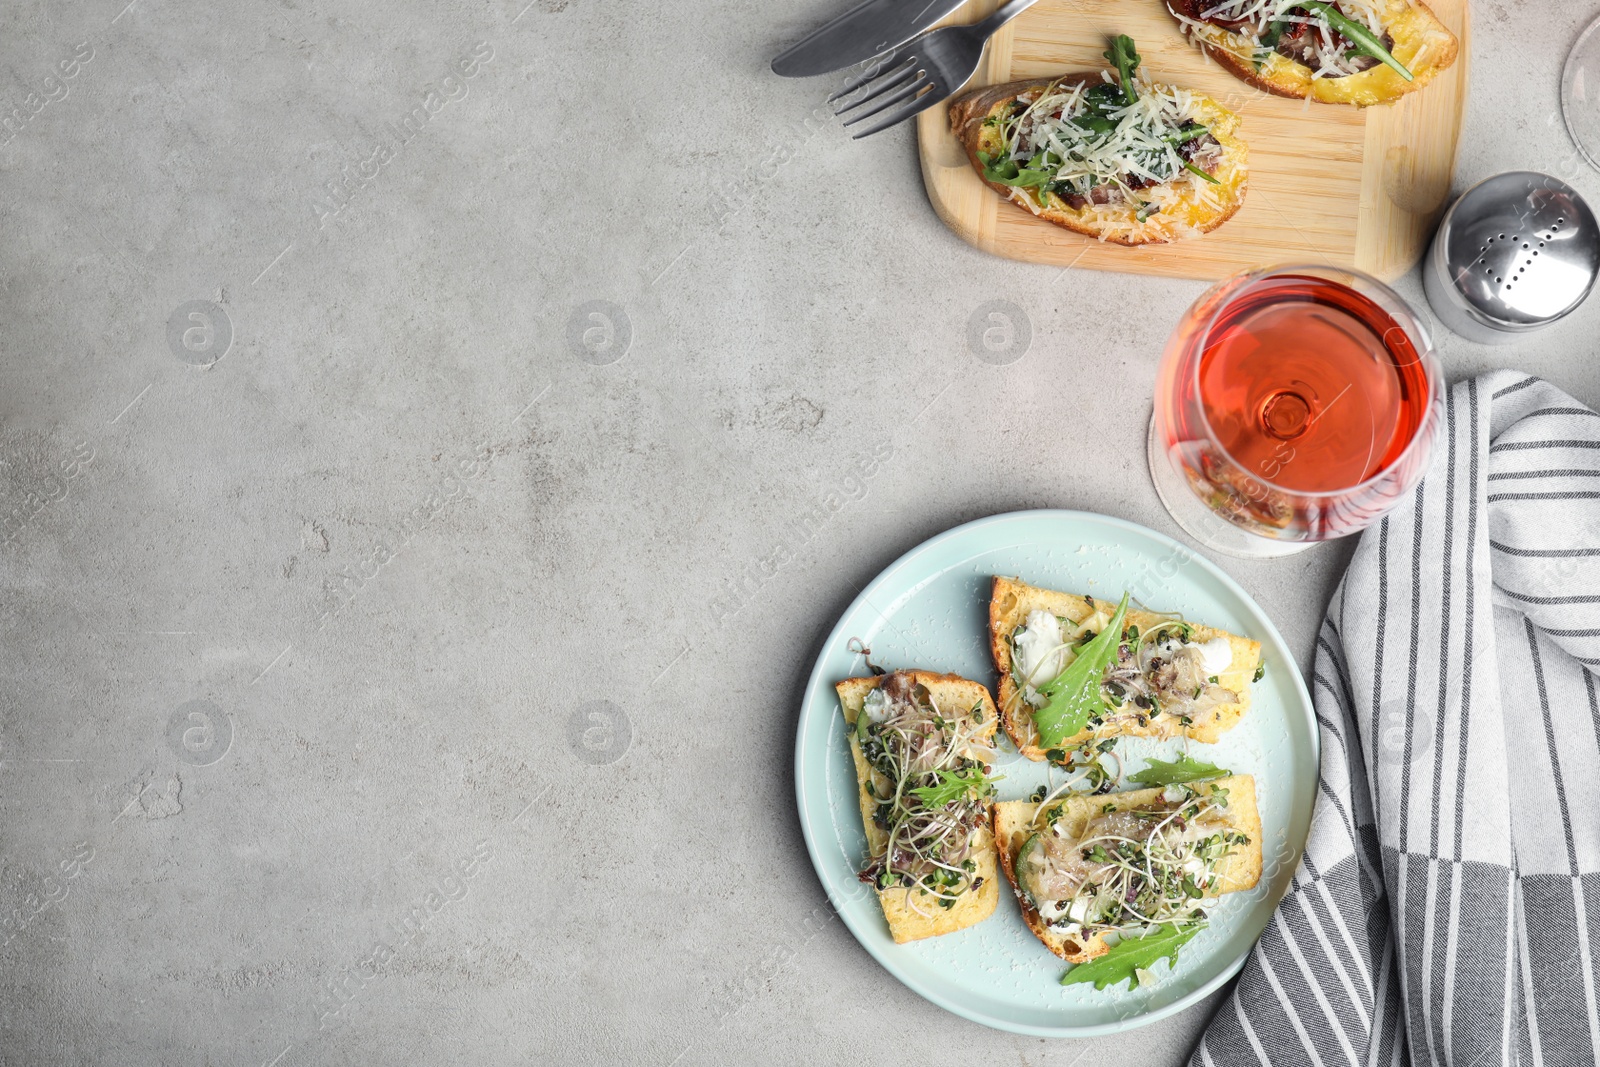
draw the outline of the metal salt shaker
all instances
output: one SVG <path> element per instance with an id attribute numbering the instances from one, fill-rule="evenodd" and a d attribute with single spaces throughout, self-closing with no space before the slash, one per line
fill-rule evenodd
<path id="1" fill-rule="evenodd" d="M 1600 270 L 1600 233 L 1594 215 L 1578 193 L 1561 180 L 1538 172 L 1516 171 L 1490 177 L 1467 190 L 1444 214 L 1423 269 L 1426 297 L 1440 321 L 1451 330 L 1471 340 L 1489 344 L 1512 343 L 1572 312 L 1587 296 Z"/>

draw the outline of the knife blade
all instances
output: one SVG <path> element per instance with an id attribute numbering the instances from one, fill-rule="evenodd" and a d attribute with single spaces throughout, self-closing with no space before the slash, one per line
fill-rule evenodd
<path id="1" fill-rule="evenodd" d="M 777 56 L 770 65 L 774 73 L 786 77 L 809 77 L 833 72 L 867 60 L 902 44 L 949 14 L 962 4 L 964 0 L 865 0 L 857 6 L 833 19 L 806 38 Z"/>

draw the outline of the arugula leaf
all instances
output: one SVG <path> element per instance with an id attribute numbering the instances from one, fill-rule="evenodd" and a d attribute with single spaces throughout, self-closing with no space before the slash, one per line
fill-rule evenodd
<path id="1" fill-rule="evenodd" d="M 1007 178 L 1014 178 L 1018 172 L 1017 164 L 1002 153 L 992 153 L 979 151 L 977 156 L 984 169 L 984 177 L 988 180 L 1000 182 Z"/>
<path id="2" fill-rule="evenodd" d="M 1101 83 L 1087 88 L 1082 99 L 1082 108 L 1078 114 L 1069 120 L 1077 127 L 1093 133 L 1108 134 L 1117 128 L 1118 123 L 1111 113 L 1125 107 L 1126 101 L 1120 86 Z"/>
<path id="3" fill-rule="evenodd" d="M 1141 61 L 1132 38 L 1126 35 L 1119 35 L 1111 40 L 1111 48 L 1102 55 L 1118 69 L 1124 101 L 1129 105 L 1137 104 L 1137 94 L 1133 86 L 1133 75 Z"/>
<path id="4" fill-rule="evenodd" d="M 1173 133 L 1162 138 L 1168 143 L 1178 145 L 1205 135 L 1211 131 L 1204 125 L 1191 123 L 1180 128 Z"/>
<path id="5" fill-rule="evenodd" d="M 1255 70 L 1259 71 L 1270 59 L 1275 52 L 1284 32 L 1286 23 L 1280 19 L 1276 19 L 1270 22 L 1259 38 L 1259 46 L 1255 51 L 1252 61 Z"/>
<path id="6" fill-rule="evenodd" d="M 1014 160 L 997 153 L 979 153 L 979 160 L 984 166 L 984 178 L 1002 185 L 1027 188 L 1040 188 L 1055 179 L 1055 172 L 1048 170 L 1036 169 L 1032 166 L 1040 157 L 1030 160 L 1030 167 L 1022 167 Z"/>
<path id="7" fill-rule="evenodd" d="M 1222 184 L 1220 180 L 1202 169 L 1189 162 L 1184 162 L 1184 168 L 1200 177 L 1211 184 L 1218 185 Z"/>
<path id="8" fill-rule="evenodd" d="M 1358 50 L 1378 60 L 1397 72 L 1407 82 L 1414 81 L 1414 75 L 1383 46 L 1380 38 L 1372 33 L 1366 26 L 1343 15 L 1330 0 L 1303 0 L 1298 7 L 1313 15 L 1320 16 L 1333 29 L 1351 41 Z"/>
<path id="9" fill-rule="evenodd" d="M 1098 991 L 1125 979 L 1130 990 L 1138 985 L 1137 970 L 1147 969 L 1165 957 L 1171 966 L 1176 967 L 1178 949 L 1203 928 L 1204 922 L 1188 926 L 1164 926 L 1140 938 L 1125 938 L 1097 959 L 1073 967 L 1061 979 L 1061 985 L 1093 982 Z"/>
<path id="10" fill-rule="evenodd" d="M 1145 769 L 1128 777 L 1128 781 L 1146 786 L 1171 785 L 1229 776 L 1231 771 L 1212 764 L 1197 761 L 1186 753 L 1173 761 L 1150 759 Z"/>
<path id="11" fill-rule="evenodd" d="M 1070 181 L 1057 180 L 1052 182 L 1040 192 L 1047 191 L 1056 195 L 1064 201 L 1069 197 L 1074 195 L 1078 192 Z"/>
<path id="12" fill-rule="evenodd" d="M 1065 739 L 1082 731 L 1091 717 L 1105 712 L 1102 684 L 1107 667 L 1115 660 L 1130 597 L 1126 591 L 1113 617 L 1095 638 L 1080 649 L 1071 663 L 1051 682 L 1038 690 L 1049 699 L 1047 704 L 1034 712 L 1034 721 L 1040 737 L 1040 748 L 1061 748 Z"/>
<path id="13" fill-rule="evenodd" d="M 982 797 L 996 779 L 989 779 L 981 768 L 975 767 L 959 772 L 943 770 L 935 772 L 941 781 L 938 785 L 921 787 L 910 790 L 929 808 L 940 808 L 969 794 Z"/>

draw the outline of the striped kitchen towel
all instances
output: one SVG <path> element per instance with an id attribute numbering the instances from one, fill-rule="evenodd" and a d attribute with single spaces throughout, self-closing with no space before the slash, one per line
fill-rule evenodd
<path id="1" fill-rule="evenodd" d="M 1600 1048 L 1600 690 L 1600 416 L 1539 379 L 1503 370 L 1451 387 L 1430 471 L 1413 496 L 1364 535 L 1320 629 L 1312 686 L 1323 751 L 1314 819 L 1304 858 L 1286 897 L 1191 1059 L 1192 1067 L 1251 1065 L 1594 1065 Z"/>

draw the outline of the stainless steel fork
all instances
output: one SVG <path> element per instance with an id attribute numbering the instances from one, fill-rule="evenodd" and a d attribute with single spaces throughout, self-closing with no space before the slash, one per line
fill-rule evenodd
<path id="1" fill-rule="evenodd" d="M 892 112 L 876 124 L 851 136 L 857 139 L 880 132 L 948 99 L 962 88 L 977 71 L 987 40 L 1008 22 L 1034 4 L 1038 0 L 1010 0 L 985 19 L 972 25 L 942 27 L 927 31 L 887 54 L 870 61 L 867 68 L 828 99 L 836 103 L 860 91 L 860 95 L 836 108 L 835 114 L 841 116 L 874 102 L 876 106 L 847 118 L 843 124 L 848 127 L 894 107 Z"/>

